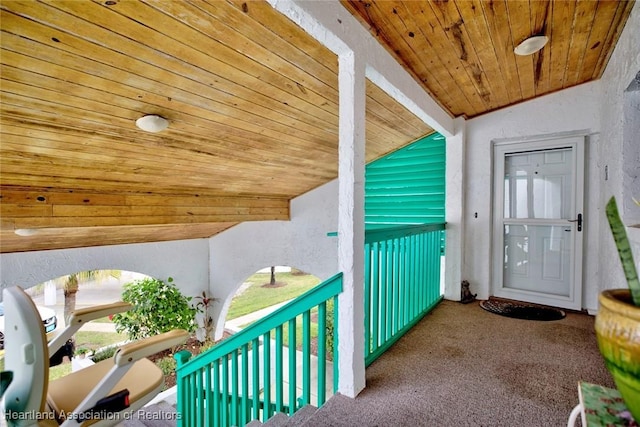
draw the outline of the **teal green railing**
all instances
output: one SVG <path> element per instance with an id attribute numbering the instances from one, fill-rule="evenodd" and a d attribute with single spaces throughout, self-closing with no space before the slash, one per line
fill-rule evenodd
<path id="1" fill-rule="evenodd" d="M 330 372 L 338 360 L 337 344 L 338 306 L 337 295 L 342 292 L 342 273 L 336 275 L 265 317 L 192 359 L 190 352 L 182 351 L 175 355 L 176 361 L 178 427 L 212 427 L 243 426 L 254 419 L 265 421 L 277 412 L 283 412 L 291 415 L 306 404 L 323 405 L 327 398 L 327 376 L 333 393 L 337 392 L 338 380 L 337 368 Z M 317 324 L 317 356 L 312 358 L 312 323 Z M 333 364 L 327 361 L 327 357 L 332 357 Z"/>
<path id="2" fill-rule="evenodd" d="M 365 362 L 367 367 L 414 325 L 443 298 L 440 288 L 441 257 L 443 252 L 443 239 L 445 224 L 422 225 L 398 227 L 365 231 L 365 282 L 364 286 L 365 304 Z"/>

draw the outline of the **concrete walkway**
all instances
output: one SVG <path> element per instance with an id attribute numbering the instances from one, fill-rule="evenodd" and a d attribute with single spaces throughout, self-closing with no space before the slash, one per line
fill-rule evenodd
<path id="1" fill-rule="evenodd" d="M 254 312 L 225 322 L 225 329 L 230 332 L 235 333 L 241 330 L 245 327 L 257 320 L 261 319 L 277 309 L 290 302 L 292 300 L 288 300 Z"/>

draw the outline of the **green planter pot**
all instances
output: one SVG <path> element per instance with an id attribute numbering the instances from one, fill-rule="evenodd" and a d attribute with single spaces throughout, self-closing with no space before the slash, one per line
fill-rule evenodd
<path id="1" fill-rule="evenodd" d="M 640 422 L 640 308 L 633 305 L 629 289 L 615 289 L 602 292 L 599 296 L 600 307 L 595 320 L 595 328 L 600 351 L 620 393 L 626 405 L 636 421 Z"/>

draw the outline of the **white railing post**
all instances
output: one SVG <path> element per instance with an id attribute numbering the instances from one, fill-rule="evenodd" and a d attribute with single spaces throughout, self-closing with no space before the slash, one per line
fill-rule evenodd
<path id="1" fill-rule="evenodd" d="M 339 297 L 338 347 L 339 351 L 339 392 L 353 398 L 365 387 L 363 290 L 364 282 L 364 181 L 365 159 L 365 109 L 366 95 L 364 59 L 357 56 L 352 50 L 339 55 L 339 162 L 338 171 L 339 193 L 338 218 L 338 266 L 343 275 L 343 291 Z"/>
<path id="2" fill-rule="evenodd" d="M 455 122 L 455 134 L 446 138 L 446 199 L 445 204 L 446 218 L 445 265 L 444 278 L 445 284 L 444 295 L 447 300 L 461 300 L 461 282 L 463 274 L 464 256 L 464 232 L 465 214 L 464 210 L 465 190 L 465 154 L 465 118 L 457 118 Z"/>

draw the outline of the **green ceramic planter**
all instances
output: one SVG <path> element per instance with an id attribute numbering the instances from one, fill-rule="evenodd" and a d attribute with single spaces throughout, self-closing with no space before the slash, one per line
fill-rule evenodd
<path id="1" fill-rule="evenodd" d="M 603 291 L 599 296 L 600 307 L 595 320 L 595 327 L 600 351 L 620 393 L 626 405 L 637 422 L 640 422 L 640 308 L 633 305 L 628 288 Z"/>

